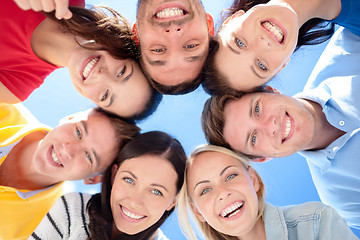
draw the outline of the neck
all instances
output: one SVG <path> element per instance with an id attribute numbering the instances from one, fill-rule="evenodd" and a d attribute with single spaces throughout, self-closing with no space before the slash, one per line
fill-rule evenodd
<path id="1" fill-rule="evenodd" d="M 317 150 L 326 148 L 328 146 L 334 141 L 341 136 L 346 133 L 333 126 L 328 122 L 321 106 L 317 103 L 312 101 L 307 100 L 303 100 L 309 110 L 314 117 L 315 126 L 314 137 L 305 150 Z"/>
<path id="2" fill-rule="evenodd" d="M 268 4 L 278 4 L 285 5 L 292 9 L 296 13 L 298 17 L 300 26 L 302 26 L 304 23 L 313 18 L 319 18 L 327 20 L 331 20 L 337 17 L 341 10 L 341 0 L 270 0 Z"/>
<path id="3" fill-rule="evenodd" d="M 47 18 L 39 24 L 35 30 L 32 35 L 31 41 L 31 45 L 34 52 L 38 57 L 45 61 L 49 63 L 57 66 L 62 67 L 66 66 L 72 50 L 73 49 L 78 46 L 73 34 L 69 33 L 62 32 L 59 27 L 58 23 L 48 18 Z"/>
<path id="4" fill-rule="evenodd" d="M 266 240 L 266 237 L 265 226 L 262 218 L 259 218 L 253 227 L 252 230 L 241 236 L 236 237 L 240 240 Z"/>
<path id="5" fill-rule="evenodd" d="M 4 161 L 0 168 L 0 185 L 11 187 L 18 189 L 35 190 L 44 188 L 49 186 L 55 183 L 48 178 L 43 176 L 34 170 L 33 163 L 33 157 L 42 138 L 44 137 L 45 133 L 41 132 L 34 132 L 25 137 L 13 148 Z"/>

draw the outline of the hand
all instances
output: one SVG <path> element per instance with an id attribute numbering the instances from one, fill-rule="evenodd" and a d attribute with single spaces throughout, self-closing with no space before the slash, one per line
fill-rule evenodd
<path id="1" fill-rule="evenodd" d="M 70 19 L 72 16 L 72 14 L 68 7 L 69 5 L 69 0 L 14 0 L 17 5 L 22 9 L 25 10 L 29 10 L 31 9 L 35 11 L 39 11 L 50 12 L 55 10 L 55 15 L 57 19 Z"/>

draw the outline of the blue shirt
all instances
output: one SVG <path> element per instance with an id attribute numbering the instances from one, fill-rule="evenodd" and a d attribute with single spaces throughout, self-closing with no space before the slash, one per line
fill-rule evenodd
<path id="1" fill-rule="evenodd" d="M 334 35 L 324 51 L 315 67 L 303 92 L 294 96 L 297 98 L 303 98 L 319 103 L 322 107 L 327 120 L 331 125 L 345 132 L 345 134 L 337 139 L 324 149 L 316 151 L 302 151 L 299 153 L 307 158 L 308 163 L 313 180 L 322 202 L 336 209 L 341 216 L 346 220 L 351 227 L 360 229 L 360 65 L 360 37 L 356 36 L 346 29 L 340 28 Z"/>
<path id="2" fill-rule="evenodd" d="M 338 214 L 334 209 L 319 202 L 309 202 L 304 204 L 282 207 L 276 207 L 267 203 L 264 212 L 264 218 L 266 237 L 267 240 L 346 240 L 353 240 L 358 239 L 351 231 L 344 220 Z"/>
<path id="3" fill-rule="evenodd" d="M 331 22 L 335 23 L 347 28 L 357 35 L 360 36 L 360 14 L 359 16 L 360 8 L 360 1 L 358 0 L 341 0 L 341 11 L 338 17 L 332 20 Z"/>

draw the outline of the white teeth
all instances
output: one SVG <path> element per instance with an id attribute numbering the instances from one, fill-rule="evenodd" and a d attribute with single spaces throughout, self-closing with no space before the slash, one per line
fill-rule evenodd
<path id="1" fill-rule="evenodd" d="M 291 121 L 289 117 L 287 117 L 286 122 L 286 126 L 284 134 L 284 138 L 283 141 L 286 140 L 286 139 L 288 136 L 290 132 L 291 128 L 292 124 L 291 126 Z"/>
<path id="2" fill-rule="evenodd" d="M 123 208 L 121 208 L 124 214 L 130 218 L 135 219 L 140 219 L 144 217 L 145 216 L 139 216 L 132 213 L 131 213 L 125 209 Z"/>
<path id="3" fill-rule="evenodd" d="M 283 41 L 284 35 L 283 31 L 277 25 L 272 22 L 268 21 L 262 23 L 263 27 L 273 34 L 278 42 L 281 43 Z"/>
<path id="4" fill-rule="evenodd" d="M 156 17 L 159 18 L 165 18 L 178 16 L 182 16 L 184 15 L 184 11 L 182 9 L 175 7 L 171 8 L 168 8 L 164 9 L 161 11 L 157 13 L 156 12 Z"/>
<path id="5" fill-rule="evenodd" d="M 240 211 L 240 207 L 242 207 L 243 203 L 237 202 L 235 202 L 235 203 L 225 209 L 220 213 L 222 217 L 230 217 L 236 214 Z"/>
<path id="6" fill-rule="evenodd" d="M 58 164 L 61 165 L 62 165 L 58 158 L 57 157 L 55 153 L 54 149 L 52 149 L 51 153 L 53 161 Z"/>
<path id="7" fill-rule="evenodd" d="M 96 63 L 99 61 L 100 57 L 95 57 L 97 58 L 93 58 L 85 67 L 83 71 L 83 76 L 85 80 L 89 75 L 89 74 Z"/>

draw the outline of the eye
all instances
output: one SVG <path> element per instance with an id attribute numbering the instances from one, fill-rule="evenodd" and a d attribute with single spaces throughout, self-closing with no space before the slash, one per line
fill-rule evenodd
<path id="1" fill-rule="evenodd" d="M 152 193 L 158 196 L 163 196 L 162 192 L 156 189 L 154 189 L 153 188 Z"/>
<path id="2" fill-rule="evenodd" d="M 80 130 L 77 126 L 75 130 L 76 131 L 76 135 L 77 135 L 79 139 L 82 139 L 82 135 Z"/>
<path id="3" fill-rule="evenodd" d="M 259 60 L 257 60 L 257 64 L 260 69 L 264 71 L 267 71 L 267 67 Z"/>
<path id="4" fill-rule="evenodd" d="M 123 76 L 126 71 L 127 67 L 126 69 L 126 66 L 124 66 L 120 73 L 119 73 L 117 77 L 119 77 Z"/>
<path id="5" fill-rule="evenodd" d="M 187 49 L 191 49 L 196 47 L 200 44 L 187 44 L 189 45 L 185 45 L 184 48 Z"/>
<path id="6" fill-rule="evenodd" d="M 228 181 L 236 177 L 238 174 L 229 174 L 231 175 L 227 176 L 226 181 Z"/>
<path id="7" fill-rule="evenodd" d="M 255 116 L 258 117 L 260 116 L 260 111 L 259 104 L 257 101 L 254 109 Z"/>
<path id="8" fill-rule="evenodd" d="M 149 50 L 156 53 L 162 53 L 166 51 L 166 49 L 164 48 L 157 48 Z"/>
<path id="9" fill-rule="evenodd" d="M 101 97 L 101 101 L 105 101 L 108 97 L 109 96 L 109 92 L 107 89 L 106 91 L 102 98 Z"/>
<path id="10" fill-rule="evenodd" d="M 211 188 L 206 188 L 202 190 L 200 194 L 200 196 L 201 196 L 211 191 Z"/>
<path id="11" fill-rule="evenodd" d="M 246 46 L 244 42 L 238 38 L 235 37 L 235 44 L 240 48 L 246 48 Z"/>
<path id="12" fill-rule="evenodd" d="M 253 147 L 255 145 L 257 136 L 255 132 L 251 138 L 251 143 Z"/>
<path id="13" fill-rule="evenodd" d="M 86 151 L 86 155 L 87 159 L 91 162 L 89 163 L 93 163 L 93 161 L 91 155 L 87 152 Z"/>
<path id="14" fill-rule="evenodd" d="M 130 184 L 134 184 L 134 183 L 133 179 L 126 177 L 124 177 L 123 180 L 128 183 Z"/>

